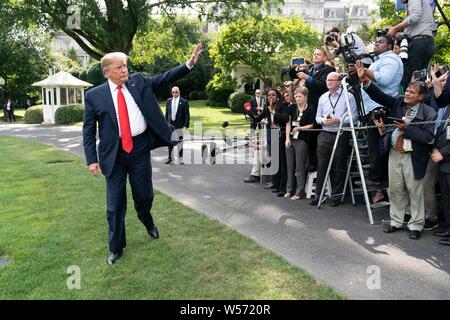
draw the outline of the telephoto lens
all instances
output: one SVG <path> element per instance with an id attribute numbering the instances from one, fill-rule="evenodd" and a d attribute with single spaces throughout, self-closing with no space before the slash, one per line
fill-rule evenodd
<path id="1" fill-rule="evenodd" d="M 400 46 L 400 55 L 399 53 L 400 58 L 404 61 L 408 59 L 408 40 L 405 38 L 401 41 Z"/>

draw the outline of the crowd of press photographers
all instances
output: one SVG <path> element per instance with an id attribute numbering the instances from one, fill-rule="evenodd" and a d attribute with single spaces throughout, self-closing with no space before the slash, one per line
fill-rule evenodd
<path id="1" fill-rule="evenodd" d="M 278 169 L 264 188 L 272 190 L 277 196 L 292 200 L 306 199 L 306 182 L 308 173 L 316 172 L 315 193 L 309 203 L 317 206 L 322 189 L 327 185 L 327 167 L 332 162 L 330 176 L 331 184 L 329 200 L 333 207 L 341 204 L 351 146 L 351 131 L 343 130 L 335 147 L 339 127 L 349 127 L 351 122 L 368 126 L 364 134 L 367 140 L 370 167 L 365 183 L 373 196 L 370 200 L 375 203 L 388 199 L 390 205 L 390 222 L 382 228 L 384 232 L 389 233 L 401 230 L 406 222 L 410 239 L 419 239 L 423 230 L 433 230 L 441 245 L 450 245 L 450 128 L 446 121 L 450 115 L 450 81 L 446 82 L 449 68 L 430 65 L 436 49 L 434 42 L 436 28 L 433 18 L 433 9 L 427 0 L 400 0 L 407 12 L 406 18 L 400 23 L 388 29 L 378 31 L 373 53 L 369 53 L 360 37 L 352 33 L 343 33 L 335 27 L 325 36 L 325 47 L 316 49 L 311 60 L 294 57 L 289 67 L 282 70 L 282 74 L 288 74 L 292 80 L 284 82 L 284 87 L 257 90 L 248 111 L 251 121 L 250 145 L 255 148 L 252 172 L 245 182 L 261 182 L 262 168 L 270 166 L 272 155 L 277 155 Z M 342 56 L 348 71 L 346 75 L 336 72 L 333 61 L 338 56 Z M 278 137 L 278 153 L 271 151 L 271 140 Z M 251 139 L 259 126 L 263 139 Z M 441 198 L 438 205 L 435 186 L 439 183 Z"/>

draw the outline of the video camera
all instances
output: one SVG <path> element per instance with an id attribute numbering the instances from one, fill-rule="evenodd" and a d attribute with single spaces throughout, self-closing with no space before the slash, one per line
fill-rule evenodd
<path id="1" fill-rule="evenodd" d="M 328 44 L 334 41 L 337 41 L 338 37 L 334 34 L 330 32 L 330 33 L 327 34 L 325 40 L 326 43 Z"/>
<path id="2" fill-rule="evenodd" d="M 364 58 L 369 58 L 373 60 L 372 56 L 369 54 L 358 54 L 353 50 L 358 48 L 356 47 L 355 46 L 355 40 L 352 34 L 353 33 L 350 33 L 342 35 L 341 40 L 340 48 L 339 49 L 339 53 L 342 53 L 344 60 L 347 65 L 351 64 L 355 64 L 357 60 L 361 60 Z"/>

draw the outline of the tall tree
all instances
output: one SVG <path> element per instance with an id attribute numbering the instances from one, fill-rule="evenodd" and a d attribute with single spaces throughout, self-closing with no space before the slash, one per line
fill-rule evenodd
<path id="1" fill-rule="evenodd" d="M 133 39 L 137 32 L 147 26 L 147 22 L 151 15 L 156 13 L 163 16 L 172 16 L 181 11 L 189 10 L 200 17 L 206 17 L 211 20 L 222 21 L 237 16 L 239 12 L 245 12 L 256 5 L 269 9 L 280 4 L 283 0 L 161 0 L 157 1 L 145 0 L 18 0 L 40 13 L 48 14 L 50 27 L 62 30 L 71 37 L 92 57 L 99 60 L 104 53 L 114 51 L 131 52 Z"/>
<path id="2" fill-rule="evenodd" d="M 312 51 L 314 47 L 323 45 L 317 32 L 309 25 L 299 18 L 281 18 L 267 17 L 262 20 L 250 18 L 229 24 L 219 35 L 218 39 L 211 45 L 210 52 L 218 67 L 222 68 L 227 74 L 235 69 L 237 65 L 242 64 L 250 66 L 255 73 L 249 76 L 255 76 L 267 81 L 271 80 L 276 81 L 281 67 L 289 65 L 292 54 L 300 54 L 306 58 L 312 58 Z"/>
<path id="3" fill-rule="evenodd" d="M 31 83 L 41 80 L 43 75 L 48 73 L 47 66 L 51 65 L 50 40 L 48 35 L 29 20 L 29 15 L 13 1 L 5 0 L 0 0 L 0 74 L 5 80 L 5 84 L 2 90 L 2 94 L 17 99 L 23 100 L 28 95 L 38 95 L 39 89 L 31 87 Z"/>

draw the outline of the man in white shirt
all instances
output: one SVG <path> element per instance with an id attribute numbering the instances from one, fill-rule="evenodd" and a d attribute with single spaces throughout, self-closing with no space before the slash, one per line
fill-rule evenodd
<path id="1" fill-rule="evenodd" d="M 129 177 L 134 203 L 138 217 L 145 227 L 152 238 L 157 239 L 159 234 L 150 212 L 154 196 L 152 187 L 150 151 L 158 147 L 171 145 L 171 131 L 164 118 L 156 98 L 155 93 L 160 87 L 173 82 L 189 73 L 196 62 L 202 50 L 202 45 L 198 44 L 188 61 L 184 64 L 177 66 L 162 74 L 151 77 L 145 77 L 139 73 L 128 75 L 127 57 L 125 53 L 117 52 L 106 54 L 101 60 L 102 72 L 108 80 L 103 84 L 91 89 L 86 93 L 83 132 L 83 142 L 87 164 L 92 176 L 98 176 L 100 170 L 106 176 L 107 202 L 107 219 L 109 227 L 109 249 L 111 254 L 107 260 L 108 265 L 114 264 L 121 256 L 126 245 L 125 230 L 125 216 L 127 205 L 126 179 Z M 97 127 L 100 141 L 97 149 Z"/>

